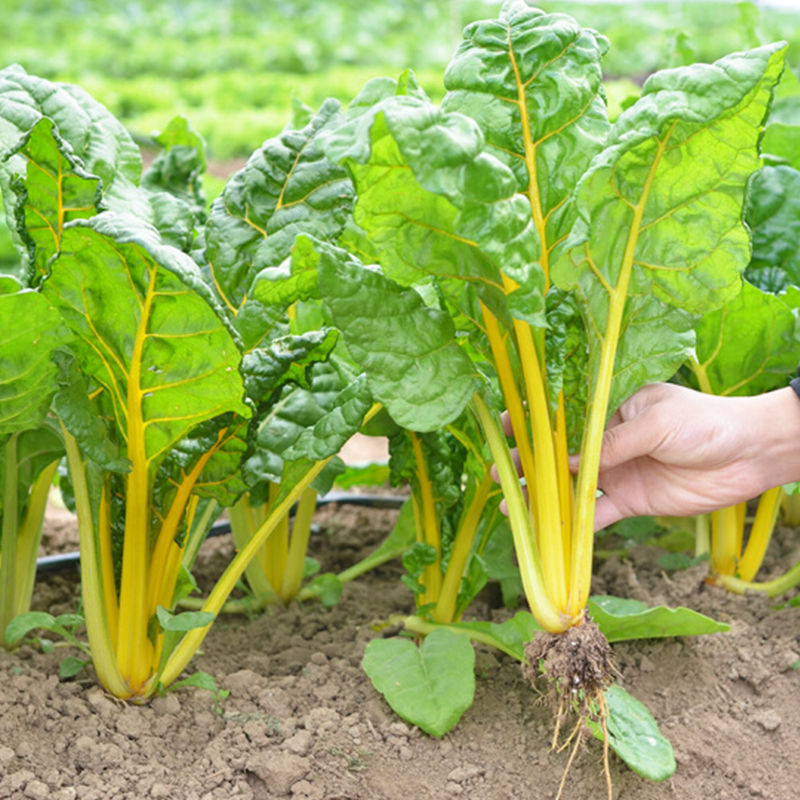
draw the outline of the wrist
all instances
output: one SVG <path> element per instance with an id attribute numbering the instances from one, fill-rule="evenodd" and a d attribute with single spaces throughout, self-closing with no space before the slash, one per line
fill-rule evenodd
<path id="1" fill-rule="evenodd" d="M 791 482 L 800 481 L 800 398 L 792 387 L 785 387 L 753 398 L 758 404 L 755 417 L 751 419 L 752 443 L 755 460 L 758 465 L 764 490 Z"/>

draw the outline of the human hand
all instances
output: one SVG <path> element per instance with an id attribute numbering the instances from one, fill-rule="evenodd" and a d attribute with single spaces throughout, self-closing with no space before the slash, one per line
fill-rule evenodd
<path id="1" fill-rule="evenodd" d="M 626 517 L 641 515 L 696 515 L 729 506 L 757 496 L 768 489 L 800 478 L 800 400 L 790 387 L 752 397 L 718 397 L 671 384 L 647 385 L 623 403 L 610 420 L 603 438 L 598 484 L 603 493 L 596 503 L 595 531 Z M 580 457 L 570 457 L 570 470 L 577 472 Z"/>

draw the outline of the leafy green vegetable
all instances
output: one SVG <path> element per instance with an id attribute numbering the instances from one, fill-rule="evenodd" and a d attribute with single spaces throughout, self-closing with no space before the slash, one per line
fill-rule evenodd
<path id="1" fill-rule="evenodd" d="M 474 692 L 474 651 L 467 636 L 438 628 L 427 636 L 419 649 L 411 640 L 400 638 L 371 640 L 367 645 L 362 664 L 377 691 L 383 694 L 389 704 L 400 716 L 433 736 L 442 736 L 456 724 L 466 709 L 472 704 Z"/>
<path id="2" fill-rule="evenodd" d="M 593 595 L 588 602 L 588 609 L 593 619 L 610 642 L 625 641 L 642 638 L 660 638 L 674 636 L 693 636 L 727 631 L 730 626 L 725 623 L 719 623 L 706 616 L 687 608 L 670 608 L 663 606 L 649 607 L 645 604 L 633 599 L 599 595 Z"/>
<path id="3" fill-rule="evenodd" d="M 616 683 L 604 692 L 604 697 L 608 712 L 607 721 L 609 744 L 621 759 L 639 775 L 653 781 L 661 781 L 667 779 L 675 772 L 676 764 L 673 748 L 669 742 L 661 733 L 655 720 L 643 704 L 634 698 Z M 594 735 L 599 739 L 604 738 L 598 722 L 590 721 L 590 726 Z"/>

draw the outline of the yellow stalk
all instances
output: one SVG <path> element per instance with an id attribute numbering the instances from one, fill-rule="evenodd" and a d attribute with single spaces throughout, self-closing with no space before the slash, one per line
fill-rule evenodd
<path id="1" fill-rule="evenodd" d="M 228 511 L 233 538 L 237 551 L 243 551 L 258 526 L 252 527 L 253 517 L 249 493 L 245 493 Z M 246 567 L 246 576 L 250 587 L 256 596 L 263 597 L 273 595 L 274 591 L 266 576 L 262 547 L 251 562 Z"/>
<path id="2" fill-rule="evenodd" d="M 784 492 L 780 486 L 764 492 L 759 500 L 758 506 L 746 548 L 738 564 L 738 574 L 741 579 L 747 581 L 753 581 L 761 565 L 772 535 Z"/>
<path id="3" fill-rule="evenodd" d="M 155 613 L 157 605 L 164 605 L 165 586 L 169 585 L 171 579 L 167 577 L 167 563 L 172 561 L 171 555 L 175 549 L 182 553 L 182 548 L 178 548 L 175 541 L 179 527 L 186 513 L 187 506 L 192 500 L 192 495 L 197 481 L 208 462 L 222 444 L 227 428 L 218 432 L 217 439 L 213 446 L 198 459 L 188 474 L 183 476 L 166 516 L 161 525 L 150 561 L 148 607 L 150 616 Z M 166 603 L 171 605 L 171 594 Z M 193 500 L 196 506 L 197 498 Z"/>
<path id="4" fill-rule="evenodd" d="M 81 588 L 87 632 L 94 667 L 101 685 L 112 694 L 121 698 L 131 697 L 132 692 L 121 674 L 116 658 L 113 640 L 109 627 L 108 610 L 105 598 L 104 578 L 100 565 L 100 555 L 98 551 L 98 537 L 94 530 L 86 471 L 76 440 L 61 423 L 77 511 L 81 556 Z"/>
<path id="5" fill-rule="evenodd" d="M 147 635 L 148 617 L 148 580 L 151 502 L 151 480 L 146 449 L 146 429 L 143 413 L 142 365 L 143 351 L 155 288 L 157 270 L 151 269 L 148 289 L 144 301 L 132 350 L 127 387 L 128 396 L 127 403 L 127 455 L 132 468 L 126 479 L 125 522 L 119 601 L 119 624 L 117 654 L 121 672 L 127 678 L 134 693 L 146 682 L 150 675 L 152 662 L 152 644 Z"/>
<path id="6" fill-rule="evenodd" d="M 275 531 L 264 544 L 264 556 L 266 560 L 266 574 L 270 584 L 275 592 L 279 593 L 282 586 L 288 554 L 289 524 L 288 514 L 280 521 Z M 269 509 L 271 510 L 280 489 L 280 485 L 271 483 L 269 489 Z"/>
<path id="7" fill-rule="evenodd" d="M 658 142 L 657 151 L 645 181 L 639 201 L 634 208 L 616 287 L 607 286 L 609 301 L 607 324 L 603 339 L 596 383 L 593 388 L 581 450 L 581 460 L 577 482 L 570 576 L 568 615 L 575 617 L 585 609 L 590 590 L 594 536 L 594 520 L 602 439 L 605 429 L 615 360 L 640 228 L 650 191 L 667 144 L 677 122 L 675 122 L 662 140 Z"/>
<path id="8" fill-rule="evenodd" d="M 308 488 L 302 494 L 299 500 L 294 519 L 286 567 L 281 588 L 281 598 L 286 604 L 296 596 L 302 583 L 306 555 L 311 532 L 311 527 L 314 513 L 316 508 L 317 492 L 312 488 Z"/>
<path id="9" fill-rule="evenodd" d="M 436 512 L 435 501 L 420 440 L 416 433 L 409 432 L 415 456 L 417 477 L 417 484 L 421 505 L 421 516 L 423 536 L 425 543 L 433 547 L 436 553 L 436 559 L 434 563 L 425 567 L 423 581 L 425 588 L 424 603 L 435 602 L 440 595 L 442 579 L 441 568 L 441 542 L 438 517 Z"/>
<path id="10" fill-rule="evenodd" d="M 43 469 L 35 480 L 30 493 L 26 512 L 18 535 L 16 564 L 15 593 L 12 616 L 29 611 L 36 570 L 36 563 L 42 530 L 42 524 L 46 508 L 49 491 L 59 462 L 55 460 Z M 4 633 L 0 628 L 0 634 Z"/>
<path id="11" fill-rule="evenodd" d="M 735 575 L 737 561 L 740 553 L 738 545 L 740 540 L 739 523 L 740 514 L 736 505 L 712 512 L 711 573 L 717 575 Z"/>
<path id="12" fill-rule="evenodd" d="M 496 318 L 482 302 L 481 307 L 487 334 L 494 362 L 498 375 L 520 460 L 523 476 L 529 489 L 529 503 L 534 519 L 536 515 L 535 483 L 534 478 L 536 472 L 533 451 L 531 446 L 525 411 L 516 383 L 504 341 Z"/>
<path id="13" fill-rule="evenodd" d="M 432 613 L 433 619 L 442 623 L 459 621 L 455 617 L 456 605 L 461 581 L 471 552 L 474 539 L 487 501 L 494 482 L 488 469 L 477 488 L 467 509 L 462 514 L 456 534 L 450 558 L 436 605 Z"/>
<path id="14" fill-rule="evenodd" d="M 13 433 L 2 448 L 4 467 L 4 479 L 2 497 L 2 532 L 0 550 L 2 557 L 0 564 L 0 641 L 5 644 L 5 633 L 7 625 L 11 621 L 16 591 L 15 580 L 17 558 L 16 554 L 19 522 L 18 493 L 18 433 Z"/>
<path id="15" fill-rule="evenodd" d="M 495 462 L 508 511 L 509 522 L 512 533 L 523 586 L 529 606 L 537 621 L 544 629 L 553 633 L 563 632 L 582 617 L 582 612 L 577 619 L 568 617 L 552 601 L 548 593 L 531 525 L 531 520 L 523 495 L 519 480 L 506 439 L 482 398 L 476 393 L 473 397 L 473 405 Z"/>
<path id="16" fill-rule="evenodd" d="M 99 558 L 102 580 L 103 598 L 109 632 L 115 643 L 117 641 L 119 625 L 119 613 L 113 559 L 111 513 L 109 498 L 109 487 L 107 481 L 103 487 L 100 500 L 98 526 L 97 530 Z"/>
<path id="17" fill-rule="evenodd" d="M 559 608 L 566 608 L 567 590 L 563 542 L 562 520 L 560 514 L 558 475 L 551 422 L 550 407 L 545 380 L 529 326 L 520 320 L 514 319 L 514 326 L 520 350 L 520 359 L 523 372 L 532 432 L 533 446 L 537 467 L 534 474 L 536 502 L 537 541 L 540 552 L 545 577 L 551 597 Z M 534 489 L 529 485 L 529 493 Z"/>
<path id="18" fill-rule="evenodd" d="M 560 392 L 556 414 L 556 425 L 554 433 L 554 448 L 556 456 L 562 539 L 562 546 L 564 554 L 565 581 L 568 580 L 571 554 L 572 514 L 574 499 L 574 489 L 572 477 L 569 467 L 569 459 L 564 392 Z"/>

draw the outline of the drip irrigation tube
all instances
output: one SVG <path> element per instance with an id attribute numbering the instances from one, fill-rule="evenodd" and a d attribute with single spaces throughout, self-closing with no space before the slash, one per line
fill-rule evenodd
<path id="1" fill-rule="evenodd" d="M 331 492 L 318 498 L 317 503 L 317 508 L 333 504 L 351 505 L 385 509 L 400 508 L 407 498 L 405 496 L 387 495 L 360 494 L 344 492 Z M 44 556 L 37 559 L 37 575 L 62 571 L 78 568 L 80 561 L 80 554 L 78 550 L 57 554 Z M 208 532 L 208 537 L 222 536 L 230 533 L 230 524 L 228 520 L 221 520 L 214 523 Z M 295 512 L 293 508 L 289 516 Z"/>

